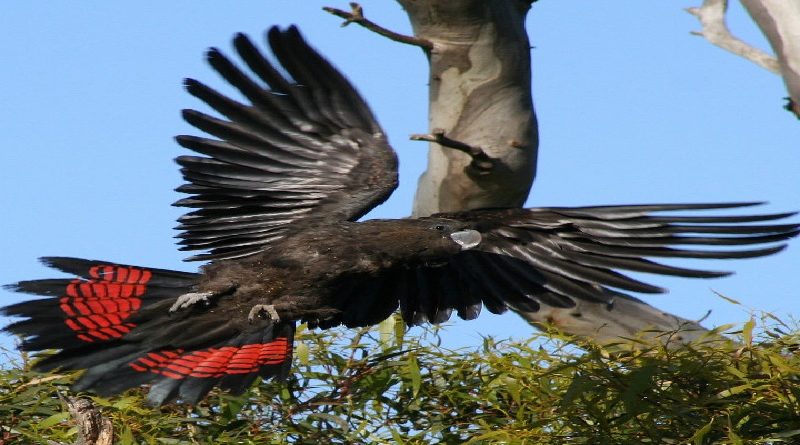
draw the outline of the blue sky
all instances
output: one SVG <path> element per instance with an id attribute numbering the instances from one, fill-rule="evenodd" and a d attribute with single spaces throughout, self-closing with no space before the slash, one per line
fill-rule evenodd
<path id="1" fill-rule="evenodd" d="M 181 89 L 182 78 L 191 75 L 221 88 L 223 82 L 203 63 L 203 52 L 209 45 L 227 49 L 235 31 L 260 36 L 269 25 L 298 24 L 309 40 L 348 75 L 370 103 L 401 157 L 401 188 L 371 217 L 401 217 L 409 214 L 416 180 L 425 167 L 425 147 L 407 136 L 427 130 L 427 64 L 420 50 L 391 42 L 355 26 L 339 28 L 340 20 L 321 11 L 322 6 L 348 7 L 345 1 L 285 0 L 221 2 L 184 0 L 167 2 L 13 2 L 0 14 L 0 123 L 0 202 L 3 208 L 0 283 L 59 276 L 37 264 L 37 256 L 64 255 L 194 271 L 175 248 L 172 228 L 182 211 L 169 205 L 180 196 L 172 190 L 182 182 L 172 158 L 182 153 L 171 137 L 191 131 L 179 118 L 179 109 L 200 105 Z M 614 1 L 593 7 L 576 0 L 545 0 L 535 3 L 527 24 L 532 45 L 534 97 L 539 117 L 541 138 L 539 173 L 527 206 L 762 200 L 771 201 L 764 211 L 800 210 L 800 124 L 780 107 L 786 94 L 779 78 L 688 33 L 699 26 L 682 8 L 701 1 L 670 2 Z M 717 264 L 720 269 L 738 271 L 734 277 L 710 281 L 654 278 L 655 283 L 671 287 L 671 294 L 646 299 L 657 306 L 690 319 L 713 309 L 706 326 L 747 320 L 747 312 L 714 296 L 713 289 L 753 307 L 785 316 L 800 314 L 800 242 L 771 258 Z M 481 334 L 524 337 L 532 330 L 514 314 L 484 315 L 477 322 L 456 322 L 447 335 L 453 346 L 479 343 Z M 363 1 L 367 16 L 392 29 L 410 34 L 406 16 L 394 1 Z M 764 39 L 734 3 L 730 21 L 735 33 L 766 48 Z M 0 304 L 16 302 L 23 296 L 0 290 Z M 9 337 L 0 337 L 0 345 L 10 345 Z"/>

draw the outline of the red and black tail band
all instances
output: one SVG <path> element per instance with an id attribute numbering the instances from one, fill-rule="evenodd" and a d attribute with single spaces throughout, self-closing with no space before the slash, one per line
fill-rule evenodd
<path id="1" fill-rule="evenodd" d="M 214 385 L 241 394 L 258 376 L 284 378 L 288 373 L 291 363 L 294 323 L 250 325 L 224 315 L 224 311 L 192 310 L 170 315 L 169 308 L 177 297 L 193 290 L 199 278 L 199 274 L 64 257 L 42 258 L 44 264 L 76 276 L 72 278 L 25 281 L 7 286 L 10 290 L 49 297 L 27 301 L 0 308 L 0 314 L 26 318 L 3 329 L 22 338 L 21 349 L 28 351 L 62 350 L 37 362 L 36 370 L 87 370 L 74 386 L 74 390 L 91 390 L 103 395 L 112 395 L 141 384 L 152 384 L 147 401 L 157 405 L 179 398 L 190 403 L 198 402 Z"/>
<path id="2" fill-rule="evenodd" d="M 5 307 L 1 310 L 5 315 L 29 318 L 6 327 L 6 331 L 23 337 L 22 349 L 30 351 L 46 349 L 69 349 L 89 343 L 105 342 L 120 338 L 136 327 L 130 320 L 135 313 L 152 304 L 186 293 L 198 280 L 199 274 L 117 264 L 108 262 L 64 257 L 45 257 L 40 260 L 46 265 L 75 276 L 70 278 L 23 281 L 5 287 L 13 291 L 50 297 L 45 299 L 31 300 Z"/>
<path id="3" fill-rule="evenodd" d="M 111 350 L 85 358 L 77 357 L 61 361 L 61 366 L 72 368 L 79 366 L 89 368 L 73 386 L 76 391 L 90 389 L 103 396 L 113 395 L 140 384 L 151 384 L 146 401 L 155 406 L 177 399 L 193 404 L 199 402 L 214 386 L 238 395 L 249 388 L 258 377 L 282 380 L 289 374 L 292 360 L 292 349 L 295 326 L 293 322 L 274 324 L 268 321 L 265 326 L 251 332 L 241 332 L 237 335 L 214 344 L 200 347 L 192 346 L 186 349 L 172 345 L 158 348 L 143 348 L 141 343 L 126 343 L 124 338 Z"/>

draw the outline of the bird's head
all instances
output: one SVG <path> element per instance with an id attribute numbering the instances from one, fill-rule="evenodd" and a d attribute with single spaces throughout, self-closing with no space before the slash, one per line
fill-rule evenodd
<path id="1" fill-rule="evenodd" d="M 482 239 L 481 233 L 470 227 L 463 222 L 454 220 L 436 218 L 428 220 L 428 228 L 440 234 L 443 238 L 448 239 L 459 246 L 460 250 L 466 250 L 471 249 L 479 245 Z"/>
<path id="2" fill-rule="evenodd" d="M 444 260 L 463 251 L 475 248 L 480 245 L 482 238 L 481 234 L 468 223 L 452 219 L 427 217 L 425 218 L 410 218 L 399 220 L 371 220 L 363 223 L 359 226 L 362 237 L 370 239 L 371 246 L 378 255 L 408 264 L 423 263 L 430 265 Z"/>

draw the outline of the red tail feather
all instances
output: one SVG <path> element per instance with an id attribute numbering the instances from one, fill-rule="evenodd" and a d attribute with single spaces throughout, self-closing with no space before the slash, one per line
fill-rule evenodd
<path id="1" fill-rule="evenodd" d="M 288 337 L 279 337 L 268 343 L 247 344 L 240 346 L 226 346 L 186 352 L 180 349 L 152 352 L 130 363 L 130 367 L 139 372 L 149 372 L 175 379 L 182 379 L 187 377 L 206 378 L 219 378 L 227 375 L 256 373 L 265 365 L 280 365 L 290 359 L 292 352 L 292 346 Z"/>
<path id="2" fill-rule="evenodd" d="M 284 379 L 291 365 L 294 323 L 273 323 L 265 321 L 259 325 L 203 310 L 190 310 L 170 313 L 169 308 L 177 297 L 191 291 L 199 278 L 197 274 L 71 258 L 54 257 L 43 259 L 43 263 L 74 275 L 78 278 L 24 281 L 8 287 L 15 290 L 50 297 L 18 303 L 1 309 L 1 313 L 28 318 L 7 326 L 5 330 L 23 337 L 22 349 L 32 350 L 62 349 L 59 353 L 44 358 L 35 365 L 40 370 L 64 369 L 68 370 L 87 369 L 73 388 L 77 390 L 90 389 L 104 395 L 111 395 L 140 384 L 151 384 L 148 402 L 158 405 L 179 397 L 191 403 L 197 402 L 214 386 L 237 393 L 244 391 L 257 377 Z M 229 302 L 214 302 L 233 309 Z"/>
<path id="3" fill-rule="evenodd" d="M 120 337 L 135 327 L 135 323 L 123 322 L 141 307 L 141 298 L 146 292 L 152 274 L 149 270 L 126 266 L 110 265 L 97 265 L 89 269 L 90 280 L 74 279 L 66 286 L 65 295 L 60 298 L 60 307 L 66 316 L 65 324 L 76 333 L 77 338 L 86 342 L 104 341 Z"/>
<path id="4" fill-rule="evenodd" d="M 50 297 L 45 299 L 27 301 L 3 308 L 4 314 L 31 318 L 8 326 L 5 330 L 26 337 L 22 347 L 31 350 L 78 347 L 82 344 L 104 342 L 121 338 L 137 326 L 129 319 L 143 308 L 160 301 L 178 296 L 188 291 L 198 278 L 197 274 L 117 264 L 100 261 L 61 257 L 42 258 L 44 264 L 77 276 L 73 279 L 52 279 L 25 281 L 9 286 L 12 290 Z"/>

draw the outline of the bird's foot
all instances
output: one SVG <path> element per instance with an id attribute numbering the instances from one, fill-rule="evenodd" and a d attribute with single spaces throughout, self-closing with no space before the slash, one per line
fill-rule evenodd
<path id="1" fill-rule="evenodd" d="M 274 305 L 258 304 L 252 307 L 248 315 L 248 322 L 253 323 L 256 318 L 261 318 L 262 314 L 266 314 L 272 321 L 276 323 L 280 321 L 280 316 L 276 310 Z"/>
<path id="2" fill-rule="evenodd" d="M 200 302 L 204 302 L 207 303 L 209 298 L 215 294 L 212 292 L 199 292 L 197 293 L 190 293 L 184 294 L 178 297 L 174 304 L 169 308 L 169 313 L 173 313 L 179 310 L 188 308 Z"/>

